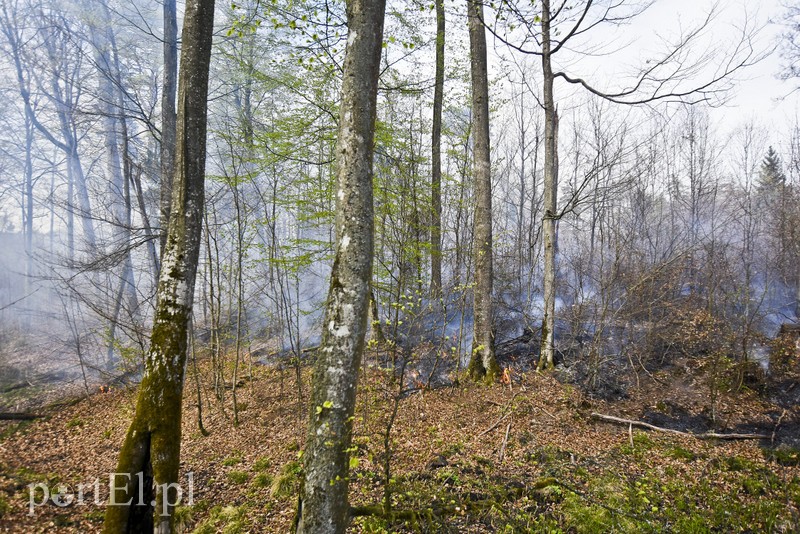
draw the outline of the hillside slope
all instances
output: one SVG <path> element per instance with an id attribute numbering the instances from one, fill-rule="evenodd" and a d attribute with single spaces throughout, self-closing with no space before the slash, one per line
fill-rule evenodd
<path id="1" fill-rule="evenodd" d="M 749 391 L 717 399 L 718 431 L 760 432 L 770 440 L 707 440 L 598 422 L 590 414 L 596 412 L 696 430 L 704 421 L 707 397 L 689 376 L 666 372 L 645 381 L 623 401 L 602 401 L 589 399 L 576 387 L 559 383 L 552 375 L 529 374 L 516 377 L 512 385 L 478 386 L 470 384 L 429 391 L 417 390 L 397 397 L 397 385 L 386 371 L 368 369 L 361 378 L 352 462 L 351 503 L 357 508 L 352 531 L 495 532 L 745 532 L 797 532 L 800 528 L 800 459 L 792 444 L 800 427 L 800 407 L 780 407 Z M 288 532 L 292 520 L 308 406 L 301 401 L 294 371 L 258 366 L 239 389 L 240 426 L 233 427 L 228 391 L 224 412 L 209 387 L 203 389 L 204 425 L 211 435 L 203 436 L 197 426 L 197 394 L 192 376 L 186 381 L 181 482 L 188 493 L 190 472 L 192 505 L 179 508 L 179 518 L 186 532 Z M 92 532 L 100 530 L 109 478 L 132 413 L 135 392 L 121 390 L 96 394 L 73 405 L 51 409 L 46 418 L 24 423 L 0 422 L 0 532 Z M 78 484 L 85 484 L 83 502 L 61 507 L 51 503 L 29 508 L 30 486 L 39 482 L 55 493 L 59 483 L 77 500 Z M 386 496 L 387 444 L 389 449 L 389 497 L 393 510 L 387 514 L 379 505 Z M 385 439 L 396 399 L 398 404 L 389 439 Z M 100 504 L 94 504 L 94 479 L 99 479 Z M 303 369 L 303 399 L 308 391 L 308 373 Z M 41 486 L 33 494 L 37 504 L 43 500 Z"/>

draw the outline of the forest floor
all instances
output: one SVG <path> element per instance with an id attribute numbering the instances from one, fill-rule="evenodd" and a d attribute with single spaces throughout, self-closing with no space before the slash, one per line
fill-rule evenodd
<path id="1" fill-rule="evenodd" d="M 366 367 L 360 380 L 351 468 L 351 504 L 366 515 L 355 517 L 350 531 L 359 532 L 800 532 L 800 406 L 752 390 L 720 391 L 714 398 L 717 425 L 708 422 L 712 391 L 690 365 L 676 365 L 642 377 L 622 400 L 596 400 L 574 385 L 560 383 L 552 373 L 519 373 L 510 384 L 487 386 L 460 381 L 460 385 L 397 395 L 398 387 L 390 372 Z M 210 435 L 199 432 L 196 380 L 190 371 L 186 379 L 180 484 L 192 498 L 176 512 L 183 532 L 288 532 L 294 514 L 305 428 L 310 371 L 290 369 L 256 365 L 238 390 L 239 426 L 233 426 L 230 389 L 221 404 L 207 385 L 202 386 L 203 423 Z M 101 529 L 108 482 L 134 408 L 135 390 L 123 388 L 43 409 L 45 417 L 29 422 L 0 421 L 0 532 L 95 532 Z M 753 432 L 769 436 L 761 440 L 705 439 L 602 422 L 591 416 L 594 412 L 696 431 Z M 44 485 L 55 495 L 59 487 L 74 503 L 65 507 L 43 502 Z M 381 513 L 380 503 L 386 494 L 387 462 L 392 514 Z M 385 438 L 396 400 L 397 411 L 387 442 Z M 81 503 L 77 497 L 79 484 L 85 485 Z M 783 388 L 800 389 L 796 380 Z M 94 480 L 99 479 L 96 505 Z"/>

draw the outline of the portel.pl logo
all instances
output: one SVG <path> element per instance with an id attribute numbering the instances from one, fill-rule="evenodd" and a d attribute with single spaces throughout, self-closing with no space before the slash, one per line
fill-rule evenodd
<path id="1" fill-rule="evenodd" d="M 134 475 L 138 479 L 138 499 L 131 498 L 126 501 L 115 502 L 115 490 L 124 490 L 131 479 L 131 475 L 127 473 L 110 473 L 108 477 L 108 485 L 101 484 L 100 478 L 95 478 L 93 482 L 87 484 L 81 483 L 74 488 L 67 484 L 60 483 L 52 487 L 42 482 L 29 484 L 29 507 L 28 516 L 35 516 L 35 509 L 50 502 L 55 506 L 64 507 L 87 504 L 87 498 L 96 505 L 125 506 L 137 505 L 142 506 L 148 504 L 155 507 L 157 501 L 145 502 L 144 489 L 144 474 L 140 472 Z M 183 503 L 183 496 L 187 495 L 186 504 L 191 506 L 193 502 L 194 479 L 193 472 L 188 472 L 186 476 L 187 492 L 180 483 L 155 484 L 156 494 L 161 496 L 163 513 L 167 514 L 169 509 Z M 171 492 L 175 497 L 175 501 L 170 503 L 169 496 Z"/>

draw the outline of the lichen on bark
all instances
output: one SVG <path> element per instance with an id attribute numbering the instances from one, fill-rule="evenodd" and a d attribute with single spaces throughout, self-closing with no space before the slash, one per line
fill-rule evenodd
<path id="1" fill-rule="evenodd" d="M 121 450 L 114 480 L 115 489 L 111 497 L 115 505 L 107 507 L 104 526 L 105 533 L 144 532 L 170 533 L 174 531 L 173 508 L 177 501 L 180 458 L 182 396 L 187 349 L 188 324 L 192 309 L 195 277 L 199 255 L 204 193 L 206 121 L 208 78 L 213 30 L 214 0 L 187 0 L 185 9 L 179 90 L 176 159 L 169 227 L 158 286 L 152 335 L 134 415 Z M 150 494 L 155 484 L 155 494 L 140 507 L 123 504 L 139 500 L 138 473 L 152 474 L 152 482 L 145 476 L 144 494 Z"/>
<path id="2" fill-rule="evenodd" d="M 373 187 L 372 164 L 378 78 L 383 31 L 385 0 L 347 0 L 348 39 L 343 69 L 342 97 L 337 150 L 336 218 L 335 224 L 337 244 L 324 320 L 321 345 L 314 368 L 307 444 L 303 455 L 304 475 L 295 524 L 296 532 L 308 534 L 344 533 L 349 519 L 348 493 L 349 473 L 349 454 L 358 374 L 367 326 L 373 251 Z"/>

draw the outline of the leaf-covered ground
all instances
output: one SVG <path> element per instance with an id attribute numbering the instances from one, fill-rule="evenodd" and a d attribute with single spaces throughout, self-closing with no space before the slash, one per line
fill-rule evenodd
<path id="1" fill-rule="evenodd" d="M 351 502 L 362 515 L 353 520 L 353 532 L 800 532 L 800 458 L 789 433 L 800 427 L 800 407 L 775 405 L 752 392 L 725 393 L 715 400 L 719 431 L 756 431 L 776 438 L 758 441 L 716 441 L 635 429 L 599 422 L 589 416 L 593 412 L 678 425 L 703 419 L 709 408 L 708 394 L 687 375 L 671 371 L 645 378 L 624 401 L 596 401 L 547 374 L 518 375 L 512 385 L 483 386 L 470 384 L 407 394 L 400 398 L 388 441 L 386 435 L 398 389 L 389 372 L 367 369 L 361 379 L 352 465 Z M 209 387 L 203 387 L 203 417 L 208 436 L 201 435 L 197 422 L 197 394 L 193 376 L 189 375 L 185 392 L 182 483 L 188 491 L 187 474 L 192 473 L 193 502 L 177 510 L 185 532 L 288 532 L 294 511 L 306 416 L 309 372 L 303 369 L 303 388 L 298 388 L 294 371 L 255 366 L 252 377 L 237 390 L 240 424 L 233 426 L 229 390 L 225 392 L 224 412 Z M 133 410 L 134 391 L 119 390 L 94 395 L 75 404 L 50 409 L 46 418 L 24 423 L 0 422 L 0 532 L 92 532 L 100 530 L 109 477 Z M 84 483 L 83 504 L 36 506 L 29 516 L 29 485 L 41 483 L 53 489 L 62 484 L 74 495 Z M 386 495 L 387 443 L 391 510 L 387 515 L 380 506 Z M 100 504 L 95 504 L 92 483 L 100 478 Z"/>

